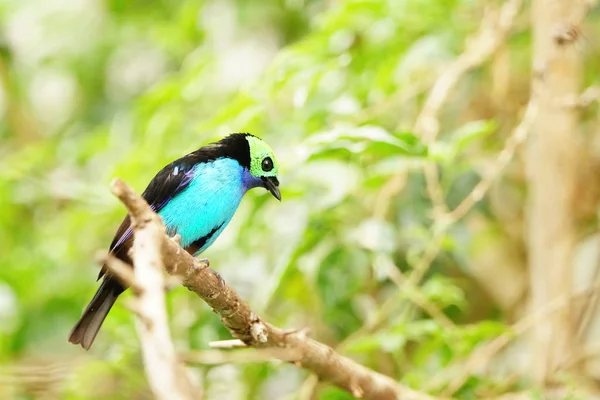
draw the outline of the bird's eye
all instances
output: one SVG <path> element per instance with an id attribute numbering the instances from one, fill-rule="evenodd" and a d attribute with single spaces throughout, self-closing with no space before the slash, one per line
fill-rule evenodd
<path id="1" fill-rule="evenodd" d="M 263 171 L 268 172 L 272 170 L 274 166 L 273 163 L 272 159 L 269 157 L 267 157 L 263 159 L 261 165 Z"/>

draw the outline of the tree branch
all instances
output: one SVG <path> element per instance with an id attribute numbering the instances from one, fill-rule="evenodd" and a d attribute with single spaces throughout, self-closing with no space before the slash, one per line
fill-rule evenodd
<path id="1" fill-rule="evenodd" d="M 130 202 L 131 223 L 134 231 L 133 255 L 136 295 L 135 310 L 139 317 L 136 321 L 136 328 L 140 340 L 146 375 L 151 389 L 158 399 L 190 400 L 199 398 L 200 392 L 192 383 L 182 362 L 177 358 L 169 331 L 165 306 L 165 281 L 163 273 L 164 268 L 160 248 L 162 239 L 165 235 L 165 229 L 159 217 L 151 212 L 147 212 L 150 207 L 142 200 Z M 123 201 L 135 199 L 129 188 L 119 180 L 115 180 L 111 185 L 112 192 Z M 108 264 L 113 272 L 120 270 L 121 279 L 128 275 L 123 273 L 123 267 L 112 258 Z M 124 280 L 132 280 L 130 276 Z"/>
<path id="2" fill-rule="evenodd" d="M 208 350 L 189 352 L 180 356 L 180 358 L 189 363 L 206 364 L 232 364 L 255 363 L 268 362 L 275 359 L 287 362 L 295 362 L 301 357 L 301 353 L 299 349 L 285 348 L 264 348 L 262 349 L 246 348 L 232 351 L 214 350 Z"/>
<path id="3" fill-rule="evenodd" d="M 448 384 L 444 384 L 446 387 L 444 391 L 446 395 L 451 396 L 479 369 L 491 363 L 492 358 L 514 340 L 539 324 L 553 314 L 567 307 L 573 299 L 587 296 L 600 290 L 600 283 L 596 283 L 591 286 L 576 293 L 562 296 L 554 299 L 543 307 L 530 314 L 528 314 L 512 325 L 510 330 L 482 345 L 473 352 L 466 361 L 455 362 L 452 366 L 457 368 L 458 372 L 454 375 L 454 379 Z M 564 363 L 566 368 L 568 363 Z"/>
<path id="4" fill-rule="evenodd" d="M 402 385 L 390 378 L 367 368 L 337 353 L 330 347 L 310 338 L 302 331 L 288 332 L 271 325 L 257 316 L 232 288 L 227 285 L 217 273 L 208 268 L 207 262 L 203 263 L 186 252 L 173 240 L 166 235 L 162 222 L 142 198 L 138 195 L 123 181 L 116 179 L 112 185 L 112 191 L 124 204 L 130 212 L 134 229 L 141 229 L 137 226 L 143 224 L 148 230 L 152 229 L 155 242 L 149 242 L 142 248 L 135 247 L 137 251 L 154 253 L 159 248 L 167 273 L 181 277 L 183 285 L 203 299 L 220 316 L 223 323 L 235 338 L 239 339 L 247 345 L 260 348 L 286 348 L 298 352 L 299 357 L 295 364 L 316 374 L 320 380 L 327 381 L 349 392 L 358 398 L 379 400 L 398 399 L 432 399 L 431 397 Z M 146 268 L 151 274 L 155 273 L 155 269 Z M 164 311 L 164 305 L 156 306 Z M 163 294 L 158 297 L 162 303 Z M 152 302 L 158 303 L 155 297 Z M 136 277 L 138 272 L 136 263 Z M 161 322 L 166 325 L 166 320 Z"/>
<path id="5" fill-rule="evenodd" d="M 467 72 L 488 60 L 505 40 L 513 26 L 523 2 L 522 0 L 507 0 L 497 13 L 486 13 L 477 33 L 466 41 L 465 51 L 452 63 L 444 71 L 438 78 L 428 95 L 421 111 L 416 120 L 413 129 L 416 134 L 420 135 L 424 142 L 428 145 L 436 141 L 440 128 L 439 113 L 459 81 Z M 434 237 L 418 264 L 414 269 L 414 277 L 410 276 L 409 283 L 417 284 L 426 272 L 439 251 L 439 246 L 444 235 L 448 228 L 470 209 L 475 203 L 483 197 L 491 181 L 480 183 L 474 192 L 461 202 L 459 210 L 450 212 L 444 200 L 445 196 L 440 184 L 437 164 L 429 162 L 423 166 L 427 192 L 432 202 L 432 217 L 434 221 Z M 501 158 L 506 156 L 501 153 Z M 503 164 L 498 169 L 503 169 Z"/>
<path id="6" fill-rule="evenodd" d="M 100 265 L 105 265 L 108 270 L 110 271 L 111 275 L 118 279 L 121 284 L 131 289 L 136 296 L 142 292 L 142 288 L 136 283 L 134 272 L 129 264 L 104 251 L 97 256 L 97 260 Z"/>
<path id="7" fill-rule="evenodd" d="M 508 0 L 502 7 L 497 15 L 489 14 L 485 16 L 477 34 L 468 41 L 465 50 L 444 72 L 437 80 L 426 100 L 422 110 L 415 123 L 414 131 L 420 134 L 426 143 L 430 143 L 435 140 L 439 131 L 439 125 L 438 114 L 453 89 L 463 75 L 470 70 L 486 61 L 496 50 L 503 41 L 512 27 L 522 3 L 522 0 Z"/>

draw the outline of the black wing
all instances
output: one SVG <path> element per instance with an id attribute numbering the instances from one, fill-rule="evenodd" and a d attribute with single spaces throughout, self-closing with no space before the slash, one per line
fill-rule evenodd
<path id="1" fill-rule="evenodd" d="M 158 212 L 174 197 L 188 186 L 193 177 L 193 169 L 196 164 L 194 154 L 192 153 L 171 163 L 164 167 L 152 180 L 142 194 L 142 196 L 154 211 Z M 122 222 L 117 231 L 110 246 L 110 252 L 115 256 L 126 262 L 131 263 L 128 252 L 132 244 L 132 231 L 129 213 Z M 98 278 L 99 279 L 107 272 L 104 266 L 100 272 Z"/>

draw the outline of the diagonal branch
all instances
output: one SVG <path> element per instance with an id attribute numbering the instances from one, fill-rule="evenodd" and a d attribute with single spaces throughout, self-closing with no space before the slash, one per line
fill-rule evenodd
<path id="1" fill-rule="evenodd" d="M 114 273 L 118 271 L 118 275 L 126 281 L 135 278 L 134 285 L 136 297 L 134 305 L 135 310 L 139 317 L 136 321 L 136 329 L 140 339 L 145 371 L 150 386 L 157 399 L 164 400 L 170 399 L 187 400 L 199 398 L 200 392 L 192 383 L 182 362 L 177 358 L 172 340 L 169 331 L 165 306 L 165 281 L 163 273 L 164 268 L 160 249 L 161 238 L 165 236 L 165 228 L 158 216 L 153 213 L 146 213 L 143 204 L 135 204 L 139 207 L 130 209 L 132 225 L 135 233 L 133 247 L 134 277 L 130 272 L 126 274 L 126 267 L 110 258 L 109 266 Z M 122 181 L 114 180 L 111 186 L 113 193 L 120 197 L 124 194 Z"/>
<path id="2" fill-rule="evenodd" d="M 596 293 L 600 290 L 600 283 L 597 282 L 587 288 L 578 292 L 556 298 L 549 302 L 542 308 L 537 310 L 532 313 L 527 315 L 512 325 L 511 329 L 477 348 L 469 357 L 466 361 L 460 361 L 460 368 L 454 378 L 445 389 L 445 394 L 451 396 L 479 369 L 491 364 L 492 358 L 514 340 L 533 328 L 553 314 L 567 307 L 573 299 L 587 296 Z M 458 361 L 453 365 L 458 367 Z M 563 366 L 566 370 L 567 363 Z"/>
<path id="3" fill-rule="evenodd" d="M 438 115 L 453 89 L 463 75 L 470 70 L 486 61 L 497 49 L 504 40 L 512 27 L 523 2 L 522 0 L 508 0 L 502 7 L 497 16 L 489 13 L 483 20 L 478 33 L 467 42 L 466 50 L 451 64 L 437 80 L 426 100 L 422 110 L 415 123 L 414 131 L 421 135 L 426 144 L 433 142 L 439 133 L 439 124 Z"/>
<path id="4" fill-rule="evenodd" d="M 477 33 L 467 40 L 465 50 L 454 62 L 450 64 L 438 78 L 428 95 L 413 128 L 414 132 L 420 136 L 424 142 L 429 145 L 435 142 L 440 130 L 439 115 L 459 81 L 466 73 L 487 61 L 505 41 L 515 22 L 524 0 L 507 0 L 497 13 L 486 13 Z M 440 183 L 437 164 L 428 161 L 423 167 L 427 192 L 432 202 L 432 217 L 434 221 L 434 237 L 430 246 L 415 269 L 415 277 L 410 279 L 411 283 L 418 282 L 427 270 L 431 262 L 439 251 L 439 244 L 446 231 L 453 222 L 449 218 L 455 218 L 457 214 L 466 213 L 475 202 L 485 194 L 488 182 L 480 184 L 472 199 L 465 199 L 461 204 L 461 209 L 457 212 L 448 210 Z"/>
<path id="5" fill-rule="evenodd" d="M 203 263 L 189 254 L 164 233 L 164 227 L 161 220 L 149 207 L 142 197 L 138 195 L 123 181 L 116 179 L 111 186 L 113 192 L 127 207 L 132 217 L 132 221 L 141 221 L 154 227 L 155 249 L 160 248 L 167 273 L 181 277 L 183 285 L 203 299 L 220 316 L 223 323 L 235 338 L 239 339 L 247 345 L 260 348 L 289 348 L 301 355 L 295 363 L 316 374 L 320 380 L 327 381 L 349 392 L 358 398 L 379 400 L 406 399 L 433 399 L 429 396 L 413 390 L 396 382 L 391 378 L 369 369 L 337 353 L 330 347 L 306 336 L 305 332 L 291 332 L 280 329 L 271 325 L 257 316 L 232 288 L 227 285 L 218 274 L 208 268 L 207 262 Z"/>

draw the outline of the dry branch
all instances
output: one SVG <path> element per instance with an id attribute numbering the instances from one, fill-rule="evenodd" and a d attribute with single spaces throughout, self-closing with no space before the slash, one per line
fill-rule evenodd
<path id="1" fill-rule="evenodd" d="M 206 350 L 186 353 L 179 357 L 187 363 L 210 364 L 233 364 L 254 363 L 269 362 L 275 360 L 279 360 L 287 362 L 296 362 L 302 355 L 299 349 L 287 348 L 264 348 L 260 349 L 248 348 L 233 351 L 213 350 Z"/>
<path id="2" fill-rule="evenodd" d="M 136 328 L 140 340 L 146 375 L 150 386 L 157 399 L 200 399 L 200 391 L 193 385 L 183 364 L 176 356 L 174 348 L 169 331 L 165 306 L 165 281 L 163 273 L 164 268 L 160 249 L 161 241 L 165 234 L 165 229 L 159 217 L 153 213 L 147 213 L 143 206 L 133 203 L 130 209 L 132 225 L 135 234 L 133 248 L 133 254 L 136 294 L 135 308 L 139 317 L 136 321 Z M 119 180 L 114 180 L 111 186 L 112 192 L 122 200 L 129 199 L 126 186 Z M 123 267 L 113 259 L 109 259 L 109 265 L 113 272 L 119 270 L 122 278 L 128 275 L 123 272 Z M 129 275 L 125 280 L 131 280 Z"/>
<path id="3" fill-rule="evenodd" d="M 499 154 L 497 159 L 491 167 L 489 172 L 447 217 L 450 223 L 460 220 L 475 204 L 481 200 L 494 181 L 506 167 L 509 164 L 519 145 L 523 143 L 528 136 L 534 121 L 537 115 L 539 106 L 538 95 L 533 89 L 532 94 L 520 123 L 516 126 L 510 136 L 506 141 L 503 149 Z"/>
<path id="4" fill-rule="evenodd" d="M 574 45 L 574 40 L 565 40 L 564 32 L 568 32 L 582 21 L 588 9 L 589 2 L 562 0 L 548 1 L 534 0 L 532 4 L 533 44 L 533 78 L 543 90 L 544 95 L 540 96 L 538 113 L 534 121 L 525 156 L 527 176 L 527 200 L 526 231 L 530 289 L 530 307 L 534 310 L 542 307 L 554 298 L 573 293 L 573 276 L 572 265 L 578 236 L 574 211 L 577 198 L 578 165 L 582 156 L 579 142 L 580 126 L 578 109 L 556 106 L 556 102 L 580 91 L 583 75 L 583 53 Z M 532 330 L 532 376 L 537 383 L 546 384 L 552 379 L 555 371 L 578 351 L 576 317 L 572 303 L 540 322 Z"/>
<path id="5" fill-rule="evenodd" d="M 421 111 L 416 120 L 413 131 L 421 136 L 426 145 L 434 142 L 439 132 L 439 113 L 462 76 L 470 70 L 482 64 L 492 56 L 503 42 L 511 29 L 523 2 L 522 0 L 508 0 L 496 15 L 489 13 L 485 16 L 476 35 L 468 39 L 465 51 L 451 64 L 443 72 L 436 81 L 427 98 Z M 424 171 L 428 193 L 433 203 L 433 211 L 434 217 L 441 217 L 448 211 L 444 199 L 444 195 L 440 187 L 437 166 L 432 163 L 427 163 L 424 167 Z"/>
<path id="6" fill-rule="evenodd" d="M 490 365 L 493 357 L 503 349 L 510 343 L 530 330 L 553 314 L 567 307 L 572 300 L 580 297 L 587 296 L 600 290 L 600 282 L 578 292 L 568 295 L 564 295 L 551 301 L 544 307 L 532 313 L 527 315 L 512 325 L 511 329 L 507 332 L 499 336 L 478 348 L 466 361 L 460 363 L 460 372 L 445 390 L 445 394 L 449 396 L 453 395 L 468 379 L 473 374 L 479 369 L 486 365 Z"/>
<path id="7" fill-rule="evenodd" d="M 231 339 L 229 340 L 225 340 L 215 341 L 209 342 L 209 346 L 214 349 L 223 349 L 244 348 L 248 346 L 245 343 L 238 339 Z"/>
<path id="8" fill-rule="evenodd" d="M 435 139 L 439 131 L 439 123 L 438 114 L 455 86 L 463 75 L 470 70 L 486 61 L 497 49 L 504 40 L 513 25 L 519 10 L 522 4 L 522 0 L 508 0 L 503 6 L 497 16 L 489 14 L 485 16 L 478 32 L 474 37 L 469 39 L 465 50 L 444 72 L 437 80 L 428 96 L 413 129 L 422 136 L 425 142 L 430 143 Z"/>
<path id="9" fill-rule="evenodd" d="M 181 277 L 183 285 L 203 299 L 216 312 L 233 336 L 249 346 L 261 348 L 284 348 L 296 350 L 300 356 L 296 364 L 316 374 L 320 380 L 327 381 L 349 392 L 358 398 L 383 400 L 394 399 L 432 399 L 427 395 L 413 390 L 400 384 L 392 379 L 367 368 L 335 352 L 331 347 L 307 337 L 303 331 L 290 332 L 274 327 L 257 316 L 232 288 L 227 285 L 220 276 L 203 263 L 189 254 L 164 233 L 164 227 L 158 216 L 152 211 L 144 200 L 122 181 L 117 179 L 112 186 L 113 191 L 129 210 L 133 221 L 141 221 L 148 227 L 153 226 L 155 242 L 152 251 L 160 248 L 163 262 L 169 274 Z"/>
<path id="10" fill-rule="evenodd" d="M 559 108 L 560 106 L 569 108 L 582 109 L 589 107 L 593 103 L 600 100 L 600 87 L 595 85 L 589 87 L 583 91 L 580 95 L 568 96 L 558 103 Z"/>
<path id="11" fill-rule="evenodd" d="M 523 5 L 523 0 L 510 0 L 505 2 L 497 14 L 488 13 L 483 20 L 477 33 L 466 41 L 466 49 L 438 78 L 429 93 L 422 109 L 416 120 L 413 130 L 420 135 L 425 143 L 430 144 L 434 142 L 439 132 L 439 113 L 451 94 L 456 85 L 464 74 L 488 60 L 505 40 L 513 26 L 519 11 Z M 440 244 L 447 229 L 455 222 L 468 212 L 471 207 L 484 196 L 491 183 L 497 176 L 512 157 L 512 151 L 502 151 L 501 158 L 494 168 L 494 174 L 478 184 L 473 192 L 466 197 L 460 205 L 458 210 L 448 211 L 439 181 L 437 165 L 433 163 L 425 163 L 424 169 L 427 191 L 433 203 L 434 236 L 407 283 L 414 284 L 418 283 L 439 251 Z M 529 128 L 522 123 L 515 131 L 517 138 L 511 140 L 519 144 L 523 139 L 519 136 Z M 516 146 L 508 142 L 506 148 L 513 151 Z M 531 104 L 527 114 L 531 113 Z M 530 118 L 524 118 L 528 123 Z"/>
<path id="12" fill-rule="evenodd" d="M 116 278 L 126 287 L 130 288 L 134 294 L 138 295 L 143 291 L 137 283 L 135 279 L 135 275 L 130 265 L 119 259 L 113 255 L 102 251 L 97 257 L 98 263 L 101 265 L 105 265 L 112 275 Z"/>

